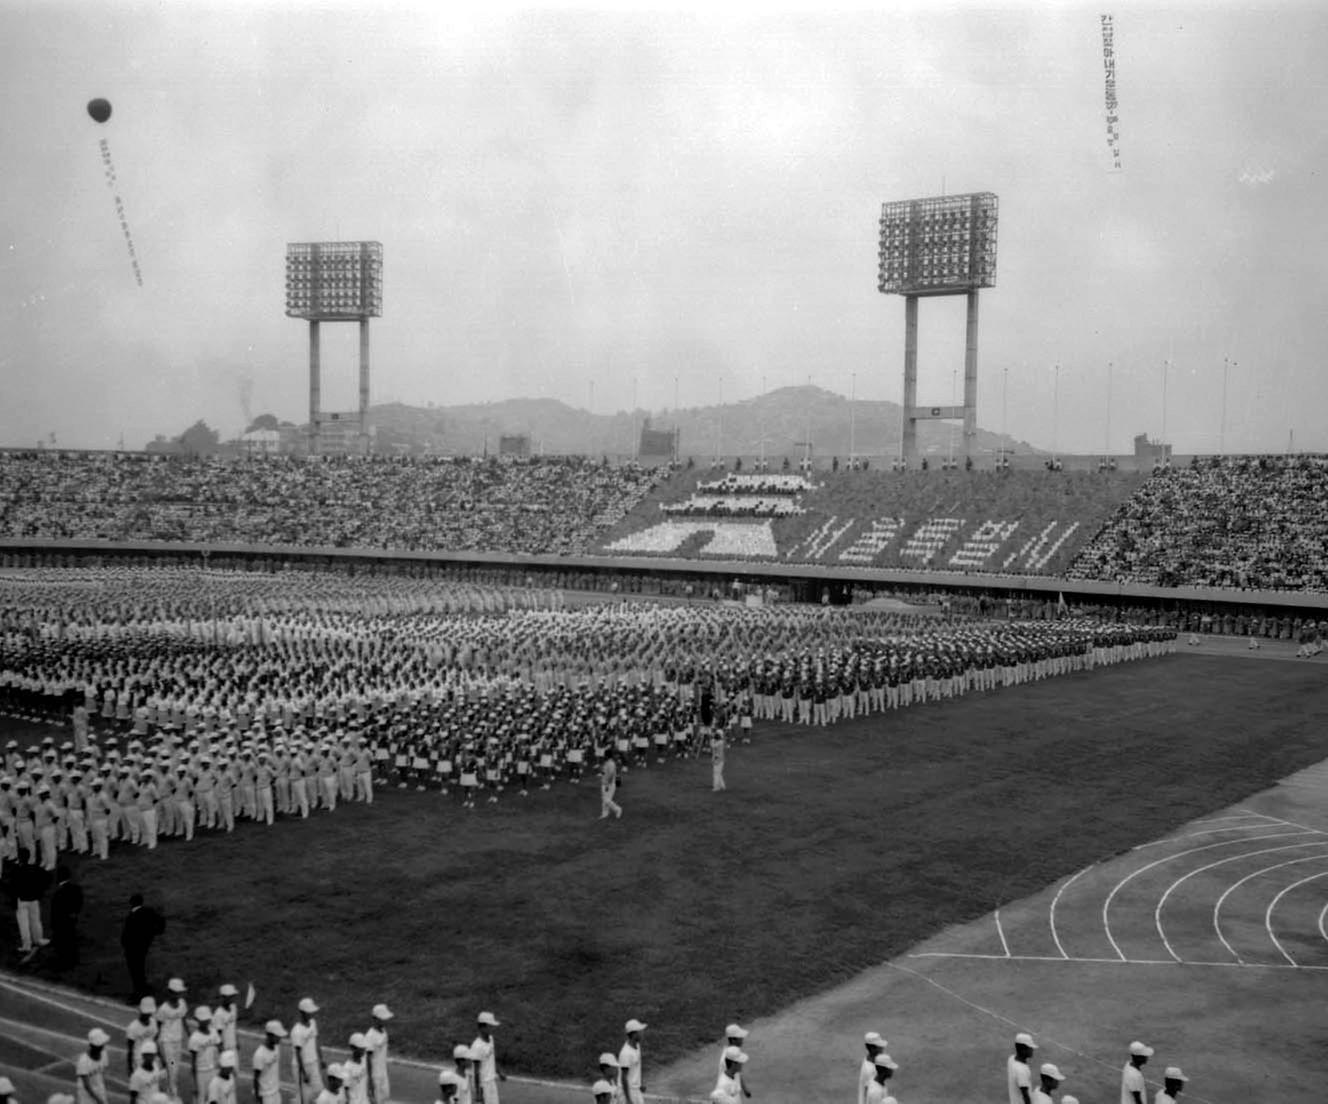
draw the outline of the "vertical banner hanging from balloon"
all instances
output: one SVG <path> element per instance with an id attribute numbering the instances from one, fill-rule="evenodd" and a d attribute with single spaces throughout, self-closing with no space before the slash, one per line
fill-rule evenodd
<path id="1" fill-rule="evenodd" d="M 1112 157 L 1114 170 L 1121 170 L 1118 104 L 1117 98 L 1113 15 L 1103 13 L 1100 18 L 1105 76 L 1105 97 L 1107 144 Z"/>
<path id="2" fill-rule="evenodd" d="M 132 270 L 137 284 L 141 287 L 143 282 L 135 246 L 122 199 L 118 191 L 118 184 L 116 172 L 107 139 L 102 138 L 99 142 L 104 177 L 113 195 L 118 223 L 125 239 Z M 99 98 L 88 102 L 87 109 L 90 117 L 99 124 L 107 123 L 112 113 L 112 108 L 108 101 Z"/>

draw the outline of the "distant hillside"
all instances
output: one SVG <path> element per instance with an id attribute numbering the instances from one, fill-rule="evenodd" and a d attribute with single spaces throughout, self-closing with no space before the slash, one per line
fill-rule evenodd
<path id="1" fill-rule="evenodd" d="M 370 408 L 380 450 L 458 455 L 497 451 L 499 437 L 505 434 L 529 434 L 534 450 L 549 453 L 624 454 L 634 451 L 635 433 L 647 416 L 654 428 L 680 427 L 680 455 L 701 459 L 714 456 L 718 440 L 724 456 L 759 456 L 764 438 L 767 457 L 800 456 L 804 441 L 811 440 L 815 456 L 850 456 L 850 400 L 817 386 L 785 387 L 748 400 L 716 406 L 683 409 L 679 411 L 594 414 L 552 399 L 519 399 L 483 404 L 422 408 L 393 403 Z M 881 456 L 896 453 L 900 438 L 900 406 L 889 402 L 860 400 L 853 404 L 854 438 L 857 455 Z M 958 424 L 922 422 L 918 431 L 922 451 L 942 456 L 949 451 L 952 434 L 956 453 L 963 451 Z M 980 428 L 976 441 L 978 453 L 995 453 L 1001 445 L 1000 435 Z M 1006 448 L 1017 455 L 1037 452 L 1029 444 L 1007 439 Z"/>

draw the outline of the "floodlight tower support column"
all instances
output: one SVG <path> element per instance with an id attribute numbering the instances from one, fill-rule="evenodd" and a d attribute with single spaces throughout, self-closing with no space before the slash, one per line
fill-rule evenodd
<path id="1" fill-rule="evenodd" d="M 317 454 L 319 446 L 319 419 L 321 406 L 320 387 L 320 322 L 312 318 L 309 322 L 309 451 L 311 455 Z"/>
<path id="2" fill-rule="evenodd" d="M 978 291 L 974 289 L 967 292 L 967 306 L 963 424 L 963 449 L 966 459 L 972 455 L 976 441 L 978 334 L 979 318 Z"/>
<path id="3" fill-rule="evenodd" d="M 916 417 L 917 385 L 918 296 L 914 295 L 905 295 L 905 331 L 903 416 L 901 453 L 905 461 L 911 463 L 917 457 L 917 421 Z"/>
<path id="4" fill-rule="evenodd" d="M 367 411 L 369 406 L 369 372 L 370 356 L 369 321 L 366 316 L 359 319 L 359 404 L 358 408 L 360 447 L 366 455 L 369 451 Z"/>

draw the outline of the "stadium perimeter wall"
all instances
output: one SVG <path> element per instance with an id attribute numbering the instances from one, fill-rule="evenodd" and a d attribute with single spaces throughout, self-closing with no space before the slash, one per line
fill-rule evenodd
<path id="1" fill-rule="evenodd" d="M 1328 615 L 1328 594 L 1196 587 L 1169 588 L 1125 583 L 1067 579 L 1059 576 L 990 574 L 973 572 L 831 567 L 772 562 L 707 560 L 636 556 L 536 555 L 474 551 L 427 551 L 263 545 L 0 538 L 0 556 L 23 553 L 84 559 L 117 560 L 132 557 L 171 558 L 198 556 L 200 564 L 239 557 L 251 561 L 295 561 L 318 567 L 341 563 L 384 565 L 392 563 L 520 570 L 536 577 L 563 572 L 664 577 L 711 586 L 736 580 L 748 585 L 777 584 L 790 587 L 804 600 L 818 601 L 823 591 L 829 591 L 834 602 L 846 601 L 854 589 L 912 588 L 918 591 L 948 591 L 993 597 L 1063 597 L 1078 604 L 1234 607 L 1280 613 L 1301 611 L 1322 620 Z"/>

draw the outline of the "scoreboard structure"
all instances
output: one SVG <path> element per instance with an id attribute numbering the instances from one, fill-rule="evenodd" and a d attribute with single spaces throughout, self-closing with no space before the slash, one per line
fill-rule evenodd
<path id="1" fill-rule="evenodd" d="M 337 445 L 337 451 L 369 451 L 367 416 L 369 397 L 369 319 L 382 315 L 382 245 L 377 241 L 288 243 L 286 259 L 286 316 L 309 321 L 309 454 L 318 454 L 325 443 Z M 359 401 L 357 412 L 325 414 L 321 408 L 320 324 L 324 322 L 359 322 Z M 348 443 L 344 426 L 353 419 L 357 427 L 352 444 Z"/>
<path id="2" fill-rule="evenodd" d="M 905 297 L 905 330 L 902 453 L 906 462 L 917 459 L 917 422 L 926 419 L 963 420 L 963 454 L 970 457 L 976 432 L 978 320 L 978 291 L 995 285 L 998 203 L 994 193 L 984 192 L 883 203 L 879 225 L 879 292 Z M 918 300 L 924 296 L 967 295 L 967 314 L 963 405 L 919 406 L 917 402 L 917 332 Z"/>

